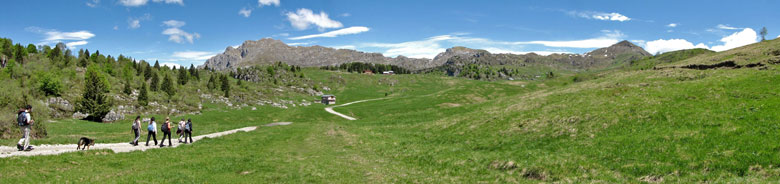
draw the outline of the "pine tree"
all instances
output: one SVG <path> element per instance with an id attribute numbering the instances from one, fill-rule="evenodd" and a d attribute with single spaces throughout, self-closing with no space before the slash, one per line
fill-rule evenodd
<path id="1" fill-rule="evenodd" d="M 152 75 L 153 73 L 152 68 L 147 64 L 145 68 L 144 75 L 144 77 L 145 81 L 150 79 L 153 75 Z"/>
<path id="2" fill-rule="evenodd" d="M 77 111 L 89 114 L 88 119 L 94 121 L 101 121 L 104 116 L 110 111 L 111 105 L 110 98 L 105 94 L 109 92 L 110 87 L 107 81 L 104 77 L 100 72 L 98 68 L 94 67 L 89 67 L 85 75 L 85 84 L 84 91 L 82 99 L 77 107 Z"/>
<path id="3" fill-rule="evenodd" d="M 229 98 L 230 90 L 230 86 L 228 78 L 226 75 L 222 75 L 221 78 L 221 89 L 224 93 L 224 96 L 227 98 Z"/>
<path id="4" fill-rule="evenodd" d="M 137 102 L 138 100 L 139 105 L 144 106 L 148 105 L 148 95 L 146 82 L 142 82 L 142 88 L 141 86 L 140 91 Z"/>
<path id="5" fill-rule="evenodd" d="M 159 60 L 156 60 L 154 66 L 155 69 L 159 70 L 160 69 L 160 65 L 158 61 Z"/>
<path id="6" fill-rule="evenodd" d="M 150 86 L 151 91 L 158 91 L 159 89 L 159 75 L 158 77 L 157 73 L 152 73 L 151 81 Z"/>
<path id="7" fill-rule="evenodd" d="M 210 90 L 214 90 L 216 88 L 215 79 L 214 75 L 211 75 L 208 82 L 207 83 L 207 88 Z"/>
<path id="8" fill-rule="evenodd" d="M 170 98 L 175 95 L 175 90 L 173 84 L 174 84 L 172 78 L 168 75 L 166 74 L 160 87 L 160 89 L 168 94 L 169 98 Z"/>
<path id="9" fill-rule="evenodd" d="M 187 70 L 184 69 L 184 67 L 181 67 L 178 71 L 178 83 L 181 85 L 186 85 L 188 81 L 189 75 L 187 71 Z"/>
<path id="10" fill-rule="evenodd" d="M 126 80 L 124 85 L 123 92 L 124 93 L 127 95 L 129 95 L 133 92 L 132 91 L 130 84 L 130 80 Z"/>

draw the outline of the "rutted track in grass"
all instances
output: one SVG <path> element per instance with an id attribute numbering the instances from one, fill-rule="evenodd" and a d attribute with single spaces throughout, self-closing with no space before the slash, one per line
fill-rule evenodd
<path id="1" fill-rule="evenodd" d="M 55 155 L 70 152 L 80 151 L 75 149 L 78 145 L 74 144 L 57 144 L 55 145 L 42 145 L 34 146 L 34 150 L 25 152 L 21 151 L 17 151 L 15 147 L 0 146 L 0 158 L 6 157 L 21 156 L 53 155 Z M 144 151 L 150 149 L 162 148 L 158 146 L 143 146 L 143 134 L 139 140 L 139 146 L 134 146 L 126 142 L 124 143 L 116 143 L 96 144 L 90 148 L 93 149 L 109 149 L 116 153 L 136 151 Z M 258 126 L 251 126 L 242 128 L 202 135 L 192 137 L 193 142 L 206 138 L 214 138 L 235 133 L 242 131 L 245 132 L 254 131 Z M 278 122 L 265 125 L 266 126 L 288 125 L 292 122 Z M 176 141 L 171 141 L 172 145 L 171 147 L 177 147 L 183 144 Z M 99 141 L 98 137 L 97 141 Z"/>
<path id="2" fill-rule="evenodd" d="M 362 100 L 346 103 L 345 104 L 328 107 L 325 108 L 325 110 L 329 113 L 342 117 L 349 120 L 356 120 L 356 118 L 342 114 L 333 110 L 333 108 L 338 107 L 340 107 L 362 102 L 378 100 L 387 99 L 385 98 L 378 98 L 376 99 L 372 99 Z"/>

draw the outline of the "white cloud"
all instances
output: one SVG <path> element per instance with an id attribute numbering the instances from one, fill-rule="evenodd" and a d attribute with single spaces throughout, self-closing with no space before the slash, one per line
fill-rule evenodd
<path id="1" fill-rule="evenodd" d="M 495 48 L 491 47 L 489 48 L 484 48 L 484 50 L 486 50 L 491 53 L 498 54 L 525 54 L 534 53 L 539 55 L 546 56 L 553 54 L 566 54 L 571 52 L 557 51 L 517 51 L 504 49 L 500 48 Z"/>
<path id="2" fill-rule="evenodd" d="M 174 52 L 172 56 L 173 57 L 180 60 L 202 60 L 204 61 L 212 57 L 217 54 L 215 52 L 195 51 L 184 51 L 182 52 Z"/>
<path id="3" fill-rule="evenodd" d="M 172 20 L 167 20 L 169 21 L 164 21 L 163 24 L 169 27 L 171 27 L 178 28 L 183 26 L 187 24 L 186 23 L 182 21 Z"/>
<path id="4" fill-rule="evenodd" d="M 540 44 L 549 47 L 555 47 L 578 48 L 598 48 L 607 47 L 612 45 L 620 41 L 625 35 L 621 32 L 616 30 L 612 31 L 608 30 L 601 30 L 606 35 L 596 38 L 587 39 L 581 40 L 557 41 L 537 41 L 519 42 L 515 42 L 515 44 Z"/>
<path id="5" fill-rule="evenodd" d="M 130 20 L 128 23 L 129 28 L 134 29 L 135 29 L 140 27 L 140 20 L 136 19 L 132 19 L 134 20 Z"/>
<path id="6" fill-rule="evenodd" d="M 280 0 L 258 0 L 258 6 L 260 7 L 264 6 L 268 6 L 273 5 L 278 7 L 280 4 Z"/>
<path id="7" fill-rule="evenodd" d="M 289 33 L 278 33 L 280 34 L 275 34 L 270 37 L 285 37 L 289 36 Z"/>
<path id="8" fill-rule="evenodd" d="M 349 17 L 352 15 L 349 13 L 343 13 L 339 15 L 342 17 Z"/>
<path id="9" fill-rule="evenodd" d="M 238 14 L 239 14 L 245 17 L 249 17 L 251 15 L 252 11 L 252 9 L 245 8 L 241 8 L 243 9 L 239 10 Z"/>
<path id="10" fill-rule="evenodd" d="M 658 40 L 650 41 L 645 44 L 645 50 L 651 54 L 662 53 L 679 50 L 697 48 L 703 48 L 708 49 L 708 47 L 702 43 L 695 45 L 687 40 L 681 39 L 670 39 L 668 40 L 660 39 Z"/>
<path id="11" fill-rule="evenodd" d="M 601 12 L 585 11 L 580 12 L 576 11 L 570 11 L 569 14 L 571 15 L 589 19 L 603 20 L 612 21 L 621 21 L 619 22 L 628 21 L 632 19 L 628 17 L 619 13 L 614 13 L 616 12 L 610 13 Z"/>
<path id="12" fill-rule="evenodd" d="M 667 25 L 666 26 L 666 27 L 670 27 L 671 28 L 677 27 L 679 25 L 676 23 L 671 23 Z"/>
<path id="13" fill-rule="evenodd" d="M 67 42 L 66 45 L 69 46 L 73 46 L 84 45 L 88 43 L 87 40 L 95 36 L 95 34 L 85 30 L 80 31 L 68 32 L 62 32 L 57 30 L 49 29 L 45 29 L 37 27 L 28 27 L 24 30 L 31 32 L 44 35 L 44 39 L 36 45 L 42 45 L 53 44 L 63 42 Z"/>
<path id="14" fill-rule="evenodd" d="M 463 35 L 454 35 L 456 34 L 434 36 L 423 40 L 403 42 L 399 43 L 367 43 L 359 45 L 358 47 L 386 49 L 382 53 L 386 56 L 394 57 L 400 55 L 413 58 L 433 58 L 439 53 L 445 51 L 444 45 L 450 46 L 457 45 L 478 49 L 482 48 L 492 52 L 501 53 L 515 53 L 520 54 L 529 53 L 529 51 L 522 51 L 516 48 L 521 48 L 527 45 L 543 45 L 549 47 L 582 48 L 595 48 L 606 47 L 618 42 L 624 35 L 618 31 L 602 31 L 602 36 L 595 38 L 579 40 L 559 41 L 520 41 L 516 42 L 498 41 L 483 38 L 467 37 Z M 540 54 L 567 53 L 563 51 L 535 51 Z"/>
<path id="15" fill-rule="evenodd" d="M 154 0 L 152 1 L 158 3 L 163 2 L 167 4 L 175 4 L 184 5 L 183 2 L 183 0 Z"/>
<path id="16" fill-rule="evenodd" d="M 119 0 L 119 4 L 129 7 L 138 7 L 146 5 L 149 1 L 150 0 Z M 163 3 L 170 4 L 175 4 L 184 5 L 183 2 L 183 0 L 152 0 L 153 2 L 158 3 L 165 2 Z"/>
<path id="17" fill-rule="evenodd" d="M 80 40 L 82 41 L 78 41 L 70 42 L 66 43 L 66 46 L 70 48 L 75 48 L 75 46 L 86 45 L 88 42 L 84 40 Z"/>
<path id="18" fill-rule="evenodd" d="M 732 27 L 728 25 L 719 24 L 715 27 L 719 29 L 730 30 L 736 30 L 741 29 L 743 28 Z"/>
<path id="19" fill-rule="evenodd" d="M 147 4 L 148 0 L 119 0 L 119 3 L 125 6 L 131 7 L 135 7 L 142 6 L 146 4 Z"/>
<path id="20" fill-rule="evenodd" d="M 192 44 L 194 41 L 194 39 L 200 38 L 200 34 L 198 33 L 189 33 L 179 28 L 183 26 L 187 24 L 186 23 L 182 21 L 172 20 L 167 20 L 169 21 L 164 21 L 163 24 L 169 28 L 166 29 L 161 33 L 169 36 L 169 41 L 172 41 L 176 43 L 188 42 Z"/>
<path id="21" fill-rule="evenodd" d="M 779 34 L 777 38 L 780 38 L 780 36 Z"/>
<path id="22" fill-rule="evenodd" d="M 758 42 L 758 35 L 752 28 L 746 28 L 741 31 L 734 33 L 719 40 L 725 44 L 722 45 L 712 46 L 712 50 L 720 52 L 721 51 L 727 50 L 738 47 Z"/>
<path id="23" fill-rule="evenodd" d="M 289 43 L 286 45 L 293 46 L 298 46 L 309 45 L 314 43 L 316 42 L 299 42 L 295 43 Z"/>
<path id="24" fill-rule="evenodd" d="M 114 30 L 118 30 L 120 28 L 118 26 L 114 26 L 113 29 Z"/>
<path id="25" fill-rule="evenodd" d="M 100 2 L 100 0 L 88 0 L 86 3 L 87 6 L 92 7 L 92 8 L 97 7 L 97 6 Z"/>
<path id="26" fill-rule="evenodd" d="M 355 50 L 356 48 L 356 46 L 352 45 L 342 45 L 340 46 L 331 46 L 331 48 L 340 49 L 346 49 Z"/>
<path id="27" fill-rule="evenodd" d="M 724 37 L 719 41 L 724 43 L 723 44 L 710 47 L 702 43 L 697 44 L 695 45 L 687 40 L 681 39 L 672 39 L 666 40 L 662 39 L 651 41 L 646 43 L 645 50 L 651 53 L 655 53 L 660 52 L 660 53 L 679 50 L 697 48 L 703 48 L 708 49 L 719 52 L 754 43 L 758 42 L 758 35 L 753 29 L 749 28 L 744 28 L 743 30 Z"/>
<path id="28" fill-rule="evenodd" d="M 134 17 L 128 18 L 128 27 L 131 29 L 141 28 L 141 21 L 151 20 L 151 15 L 147 13 L 140 17 Z"/>
<path id="29" fill-rule="evenodd" d="M 89 39 L 95 36 L 94 34 L 88 31 L 82 30 L 83 31 L 69 32 L 61 32 L 54 30 L 51 31 L 46 32 L 44 33 L 48 36 L 44 40 L 49 41 L 56 42 L 64 40 L 84 40 Z"/>
<path id="30" fill-rule="evenodd" d="M 176 67 L 177 69 L 182 67 L 181 65 L 176 63 L 164 62 L 165 63 L 160 63 L 161 66 L 166 66 L 170 68 Z"/>
<path id="31" fill-rule="evenodd" d="M 288 39 L 293 40 L 297 40 L 314 38 L 323 37 L 335 37 L 343 35 L 357 34 L 371 30 L 367 27 L 359 26 L 354 26 L 352 27 L 346 28 L 332 31 L 319 34 L 317 34 L 302 36 L 290 38 Z"/>
<path id="32" fill-rule="evenodd" d="M 287 12 L 286 15 L 288 19 L 293 27 L 299 30 L 303 30 L 308 29 L 311 24 L 317 26 L 320 31 L 331 28 L 339 28 L 343 26 L 342 23 L 330 19 L 326 13 L 321 11 L 319 14 L 315 14 L 312 10 L 302 8 L 297 10 L 297 12 Z"/>

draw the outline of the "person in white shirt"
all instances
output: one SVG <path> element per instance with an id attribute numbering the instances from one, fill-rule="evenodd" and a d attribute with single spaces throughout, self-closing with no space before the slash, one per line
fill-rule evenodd
<path id="1" fill-rule="evenodd" d="M 33 118 L 32 120 L 31 115 L 32 107 L 28 104 L 24 109 L 19 111 L 17 119 L 21 130 L 21 131 L 23 135 L 21 139 L 19 141 L 17 145 L 18 150 L 21 151 L 30 151 L 33 149 L 30 145 L 30 140 L 32 139 L 30 135 L 31 127 L 34 123 Z"/>
<path id="2" fill-rule="evenodd" d="M 177 132 L 178 136 L 179 134 L 178 142 L 180 143 L 184 142 L 181 140 L 184 138 L 185 132 L 184 133 L 185 123 L 186 123 L 184 118 L 182 118 L 180 122 L 178 123 Z"/>
<path id="3" fill-rule="evenodd" d="M 135 136 L 134 140 L 129 143 L 133 145 L 136 146 L 138 145 L 138 140 L 140 137 L 140 129 L 141 123 L 140 116 L 137 116 L 135 120 L 132 125 L 132 130 Z"/>

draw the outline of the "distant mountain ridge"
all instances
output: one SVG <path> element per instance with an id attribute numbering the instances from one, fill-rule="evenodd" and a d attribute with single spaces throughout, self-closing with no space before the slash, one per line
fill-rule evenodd
<path id="1" fill-rule="evenodd" d="M 368 53 L 346 49 L 337 49 L 319 46 L 311 46 L 307 47 L 299 46 L 289 46 L 281 41 L 268 38 L 255 41 L 246 41 L 237 48 L 230 47 L 226 48 L 225 52 L 217 55 L 207 60 L 203 65 L 218 70 L 223 70 L 232 68 L 266 64 L 270 64 L 279 61 L 292 65 L 309 67 L 332 66 L 352 62 L 358 62 L 384 64 L 391 64 L 414 70 L 425 68 L 436 67 L 429 65 L 429 59 L 417 59 L 400 56 L 395 58 L 385 57 L 379 53 Z"/>
<path id="2" fill-rule="evenodd" d="M 226 48 L 225 52 L 217 55 L 207 60 L 203 65 L 218 70 L 222 70 L 257 65 L 269 64 L 279 61 L 292 65 L 308 67 L 333 66 L 345 63 L 358 62 L 396 65 L 413 70 L 443 68 L 451 73 L 457 73 L 457 68 L 467 64 L 496 65 L 519 65 L 534 64 L 552 66 L 557 68 L 576 69 L 601 68 L 617 63 L 640 59 L 651 54 L 630 42 L 622 41 L 611 46 L 594 50 L 584 54 L 553 54 L 544 56 L 533 53 L 519 55 L 515 54 L 494 54 L 485 50 L 462 47 L 452 47 L 441 53 L 432 59 L 418 59 L 399 56 L 394 58 L 386 57 L 379 53 L 368 53 L 346 49 L 337 49 L 319 46 L 290 46 L 279 40 L 265 38 L 257 41 L 248 40 L 237 48 L 230 47 Z"/>

